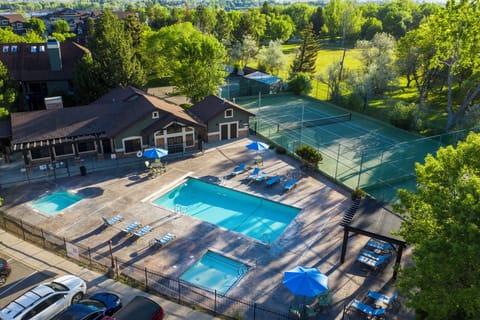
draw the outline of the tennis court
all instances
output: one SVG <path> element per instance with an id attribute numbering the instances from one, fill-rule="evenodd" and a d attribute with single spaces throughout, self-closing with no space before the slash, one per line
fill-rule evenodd
<path id="1" fill-rule="evenodd" d="M 282 93 L 282 94 L 257 97 L 237 98 L 235 102 L 257 114 L 249 126 L 259 134 L 286 148 L 290 152 L 294 152 L 301 144 L 308 144 L 320 151 L 324 159 L 318 169 L 352 189 L 359 187 L 378 199 L 386 201 L 395 201 L 398 188 L 414 189 L 416 185 L 414 167 L 417 161 L 423 163 L 427 153 L 435 154 L 440 146 L 453 143 L 466 136 L 466 132 L 460 132 L 427 138 L 402 130 L 390 125 L 313 98 Z"/>

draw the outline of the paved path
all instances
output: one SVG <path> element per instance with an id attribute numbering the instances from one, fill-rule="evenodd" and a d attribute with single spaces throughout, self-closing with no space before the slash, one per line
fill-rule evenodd
<path id="1" fill-rule="evenodd" d="M 161 305 L 164 309 L 166 315 L 164 320 L 183 319 L 193 319 L 198 320 L 217 319 L 212 316 L 193 310 L 186 306 L 180 305 L 168 300 L 155 296 L 149 295 L 144 292 L 113 280 L 103 275 L 80 266 L 50 252 L 44 250 L 36 246 L 0 229 L 0 251 L 6 255 L 22 262 L 32 268 L 41 272 L 51 272 L 58 275 L 67 274 L 73 274 L 81 277 L 86 281 L 89 293 L 100 291 L 106 291 L 118 294 L 127 302 L 137 295 L 144 295 L 150 297 Z"/>

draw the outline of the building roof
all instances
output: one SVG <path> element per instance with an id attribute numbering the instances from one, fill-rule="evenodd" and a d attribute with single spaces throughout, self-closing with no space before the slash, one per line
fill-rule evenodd
<path id="1" fill-rule="evenodd" d="M 59 71 L 52 71 L 50 64 L 49 55 L 47 47 L 47 43 L 28 43 L 0 44 L 0 61 L 5 65 L 9 72 L 10 77 L 18 81 L 46 81 L 65 80 L 72 79 L 75 64 L 79 62 L 88 49 L 75 42 L 67 41 L 60 43 L 60 48 L 62 63 L 62 69 Z M 32 52 L 32 47 L 36 47 L 34 52 Z M 8 50 L 3 50 L 6 46 Z M 14 51 L 11 47 L 15 47 Z"/>
<path id="2" fill-rule="evenodd" d="M 206 123 L 207 122 L 226 110 L 226 109 L 233 108 L 241 111 L 251 116 L 256 115 L 244 108 L 239 105 L 214 95 L 209 95 L 201 101 L 197 103 L 187 110 L 196 116 L 202 121 Z"/>
<path id="3" fill-rule="evenodd" d="M 25 18 L 20 14 L 1 14 L 0 17 L 2 17 L 9 20 L 9 23 L 22 22 L 26 22 Z"/>
<path id="4" fill-rule="evenodd" d="M 245 78 L 257 81 L 268 85 L 272 85 L 281 81 L 282 81 L 282 79 L 278 77 L 268 74 L 257 71 L 252 73 L 251 73 L 244 76 Z"/>
<path id="5" fill-rule="evenodd" d="M 112 137 L 148 116 L 154 111 L 158 111 L 164 117 L 168 115 L 177 120 L 201 126 L 205 125 L 188 115 L 182 107 L 174 105 L 166 101 L 131 87 L 114 89 L 90 105 L 67 108 L 15 113 L 11 113 L 12 139 L 12 144 L 19 145 L 23 144 L 72 138 L 88 135 L 103 135 Z M 118 93 L 117 99 L 107 99 L 112 96 L 112 92 Z"/>
<path id="6" fill-rule="evenodd" d="M 358 208 L 353 219 L 349 224 L 344 227 L 350 231 L 363 234 L 399 244 L 404 244 L 405 242 L 402 237 L 393 233 L 399 230 L 402 222 L 405 220 L 402 216 L 392 211 L 387 203 L 378 201 L 374 199 L 367 198 L 363 199 Z"/>

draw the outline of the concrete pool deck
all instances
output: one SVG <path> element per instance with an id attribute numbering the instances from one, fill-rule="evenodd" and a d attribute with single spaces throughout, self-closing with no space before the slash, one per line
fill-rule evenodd
<path id="1" fill-rule="evenodd" d="M 209 249 L 219 252 L 252 266 L 251 271 L 228 293 L 231 297 L 259 303 L 282 312 L 288 311 L 288 305 L 300 302 L 282 283 L 283 272 L 299 265 L 315 267 L 329 276 L 329 283 L 333 296 L 333 304 L 327 313 L 321 316 L 325 319 L 340 319 L 344 308 L 353 298 L 361 298 L 370 290 L 378 290 L 389 293 L 395 290 L 391 285 L 391 263 L 381 274 L 373 275 L 360 271 L 354 263 L 356 255 L 369 238 L 354 235 L 350 241 L 345 264 L 339 265 L 343 233 L 343 228 L 339 226 L 344 211 L 351 206 L 350 193 L 319 174 L 306 174 L 299 169 L 299 162 L 286 155 L 280 155 L 271 150 L 261 153 L 263 161 L 262 171 L 266 171 L 268 175 L 281 175 L 283 180 L 269 189 L 259 183 L 247 183 L 246 178 L 251 170 L 234 177 L 230 176 L 231 170 L 241 162 L 245 162 L 248 168 L 253 168 L 255 153 L 244 148 L 250 139 L 243 139 L 208 149 L 203 155 L 188 159 L 169 163 L 167 172 L 151 180 L 148 172 L 130 172 L 121 168 L 53 181 L 42 182 L 2 189 L 2 196 L 5 200 L 3 209 L 6 213 L 68 240 L 104 253 L 108 253 L 108 241 L 112 239 L 114 256 L 176 279 Z M 154 206 L 150 202 L 179 183 L 188 175 L 213 183 L 304 209 L 273 243 L 261 242 L 238 233 L 227 230 L 197 219 Z M 51 218 L 32 209 L 28 204 L 47 192 L 56 190 L 68 190 L 82 195 L 85 199 Z M 152 226 L 153 230 L 135 241 L 121 233 L 121 229 L 133 221 Z M 176 239 L 159 251 L 149 251 L 149 242 L 156 236 L 162 236 L 169 232 L 176 234 Z M 101 217 L 112 217 L 118 214 L 122 215 L 124 220 L 110 227 L 104 227 Z M 282 185 L 292 176 L 300 179 L 294 189 L 284 194 Z M 402 308 L 388 318 L 409 319 L 414 317 L 413 312 Z M 407 249 L 404 260 L 409 257 Z"/>

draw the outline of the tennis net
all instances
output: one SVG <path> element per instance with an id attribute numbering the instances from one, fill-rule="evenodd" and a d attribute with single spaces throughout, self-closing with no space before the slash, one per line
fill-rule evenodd
<path id="1" fill-rule="evenodd" d="M 295 122 L 279 123 L 278 130 L 296 130 L 302 128 L 302 125 L 304 128 L 313 127 L 327 125 L 342 122 L 350 121 L 352 116 L 351 112 L 343 115 L 323 118 L 312 120 L 299 121 Z"/>

